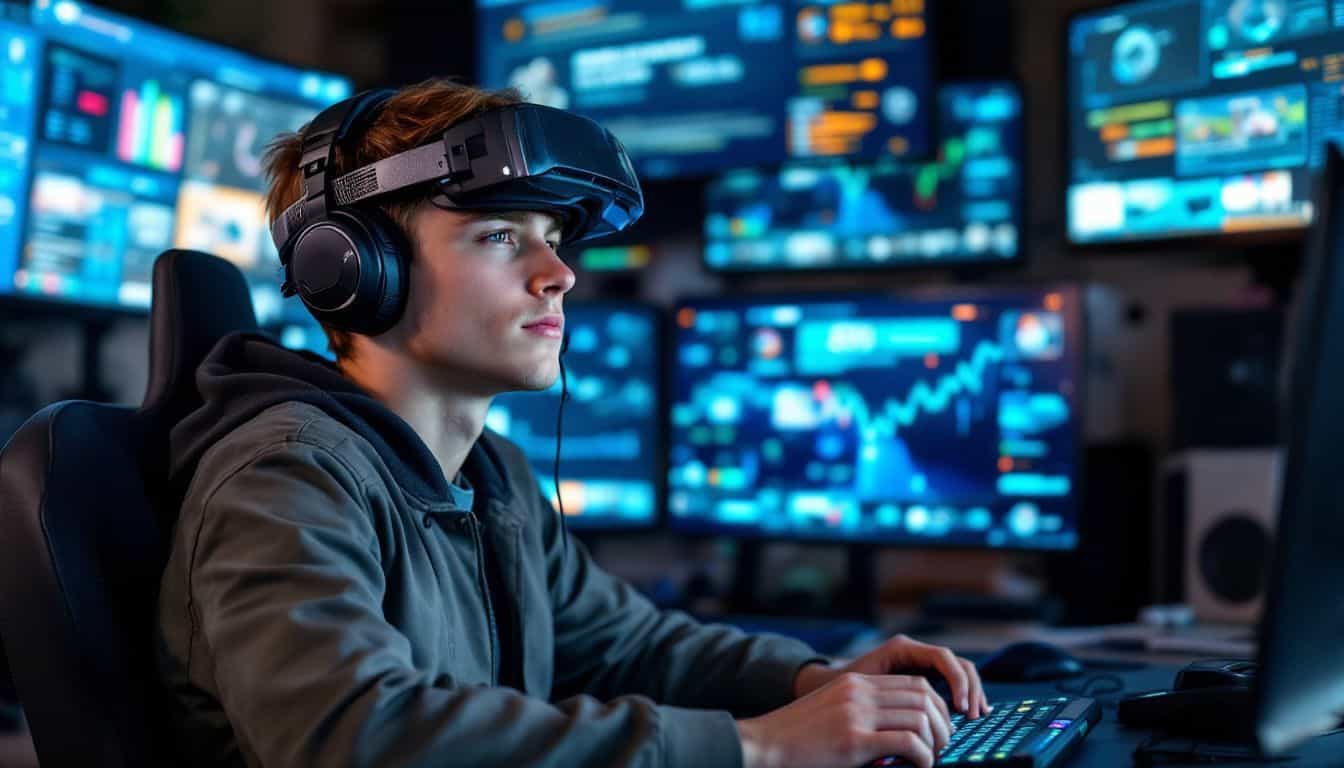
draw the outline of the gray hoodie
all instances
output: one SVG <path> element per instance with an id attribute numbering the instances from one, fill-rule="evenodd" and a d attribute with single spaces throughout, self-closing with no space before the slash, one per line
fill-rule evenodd
<path id="1" fill-rule="evenodd" d="M 178 749 L 188 764 L 203 766 L 740 766 L 742 755 L 733 717 L 757 715 L 789 702 L 798 667 L 820 658 L 799 642 L 699 624 L 682 613 L 659 611 L 636 591 L 596 566 L 580 542 L 568 537 L 515 445 L 488 430 L 474 445 L 462 471 L 476 491 L 473 509 L 456 509 L 436 460 L 405 422 L 320 360 L 286 351 L 258 334 L 223 339 L 198 370 L 197 383 L 206 404 L 172 431 L 173 481 L 186 491 L 160 593 L 156 641 Z M 515 670 L 514 688 L 500 685 L 500 668 Z"/>

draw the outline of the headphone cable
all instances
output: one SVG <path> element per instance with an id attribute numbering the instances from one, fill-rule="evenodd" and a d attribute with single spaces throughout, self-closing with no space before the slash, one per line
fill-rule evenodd
<path id="1" fill-rule="evenodd" d="M 561 384 L 561 397 L 557 411 L 556 434 L 556 448 L 553 467 L 553 477 L 555 492 L 562 527 L 566 540 L 568 535 L 560 483 L 560 466 L 563 414 L 564 405 L 569 397 L 567 389 L 567 376 L 563 357 L 568 345 L 568 334 L 566 333 L 559 356 L 559 361 Z"/>

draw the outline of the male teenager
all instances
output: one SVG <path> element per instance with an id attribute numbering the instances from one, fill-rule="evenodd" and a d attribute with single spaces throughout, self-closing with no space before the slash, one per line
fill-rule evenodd
<path id="1" fill-rule="evenodd" d="M 289 292 L 296 292 L 328 330 L 335 365 L 286 351 L 260 335 L 237 335 L 220 342 L 197 372 L 204 405 L 173 430 L 174 479 L 187 488 L 162 585 L 158 617 L 161 669 L 183 758 L 195 766 L 785 766 L 838 768 L 897 753 L 926 768 L 949 737 L 949 707 L 913 669 L 933 670 L 949 682 L 952 707 L 975 718 L 988 709 L 974 666 L 948 651 L 899 637 L 846 666 L 830 664 L 799 642 L 700 624 L 680 612 L 664 612 L 595 564 L 545 500 L 519 448 L 483 427 L 488 405 L 500 392 L 545 389 L 558 379 L 564 300 L 576 277 L 556 252 L 558 244 L 627 225 L 642 211 L 642 198 L 620 144 L 584 118 L 519 103 L 517 95 L 431 81 L 328 110 L 299 134 L 282 136 L 269 153 L 269 201 Z"/>

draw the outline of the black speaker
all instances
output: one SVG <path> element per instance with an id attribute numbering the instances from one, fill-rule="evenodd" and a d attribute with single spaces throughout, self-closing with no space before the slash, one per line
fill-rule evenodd
<path id="1" fill-rule="evenodd" d="M 1199 447 L 1246 447 L 1275 445 L 1278 434 L 1278 386 L 1285 317 L 1281 309 L 1247 310 L 1201 309 L 1173 311 L 1170 320 L 1170 380 L 1173 397 L 1171 441 L 1174 450 Z"/>
<path id="2" fill-rule="evenodd" d="M 1053 554 L 1045 560 L 1048 592 L 1062 602 L 1064 624 L 1098 624 L 1136 622 L 1140 608 L 1152 602 L 1152 521 L 1154 457 L 1145 443 L 1135 440 L 1091 444 L 1087 447 L 1079 525 L 1079 546 L 1074 552 Z"/>

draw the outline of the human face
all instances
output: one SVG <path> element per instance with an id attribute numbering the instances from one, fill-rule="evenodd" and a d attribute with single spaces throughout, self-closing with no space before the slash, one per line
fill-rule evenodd
<path id="1" fill-rule="evenodd" d="M 537 390 L 551 386 L 559 374 L 558 358 L 564 326 L 562 300 L 575 283 L 575 274 L 556 254 L 561 228 L 558 218 L 537 212 L 474 213 L 424 206 L 412 216 L 410 231 L 414 245 L 407 308 L 395 331 L 408 354 L 437 377 L 460 391 L 487 396 L 518 389 Z"/>

